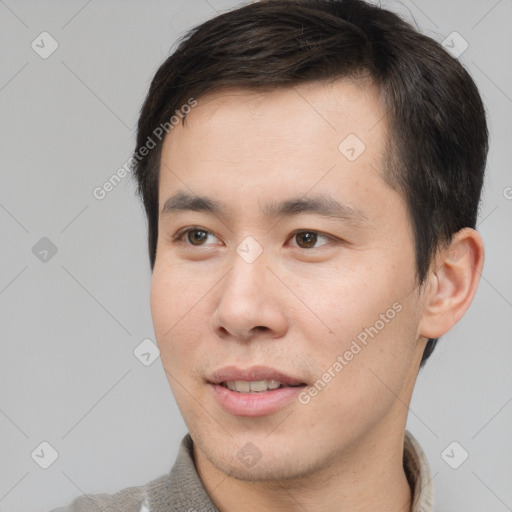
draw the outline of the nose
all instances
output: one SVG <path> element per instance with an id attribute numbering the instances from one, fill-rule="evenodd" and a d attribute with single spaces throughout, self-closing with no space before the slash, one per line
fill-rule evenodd
<path id="1" fill-rule="evenodd" d="M 212 316 L 211 326 L 214 333 L 222 339 L 230 338 L 245 342 L 249 341 L 254 338 L 260 339 L 264 338 L 271 339 L 283 336 L 288 328 L 288 321 L 284 312 L 286 307 L 283 287 L 274 274 L 268 267 L 268 262 L 263 255 L 251 263 L 247 262 L 237 254 L 234 254 L 232 267 L 223 280 L 217 291 L 218 299 L 215 310 Z"/>

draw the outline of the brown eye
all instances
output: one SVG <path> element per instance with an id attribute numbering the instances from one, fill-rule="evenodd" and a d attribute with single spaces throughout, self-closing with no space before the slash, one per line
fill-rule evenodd
<path id="1" fill-rule="evenodd" d="M 310 248 L 314 247 L 317 241 L 318 237 L 317 233 L 304 231 L 306 232 L 297 233 L 295 236 L 299 247 L 304 248 Z"/>
<path id="2" fill-rule="evenodd" d="M 193 230 L 188 230 L 185 234 L 188 241 L 193 245 L 203 245 L 203 242 L 207 239 L 208 235 L 208 232 L 204 230 L 192 229 Z"/>
<path id="3" fill-rule="evenodd" d="M 304 230 L 302 231 L 297 231 L 293 233 L 292 238 L 295 242 L 294 246 L 303 249 L 315 249 L 319 248 L 332 242 L 332 237 L 315 231 L 310 231 Z M 325 242 L 321 243 L 322 239 Z"/>
<path id="4" fill-rule="evenodd" d="M 201 247 L 204 246 L 206 247 L 212 245 L 212 243 L 207 243 L 208 239 L 212 238 L 211 242 L 218 238 L 210 231 L 201 227 L 190 227 L 185 229 L 179 230 L 172 238 L 173 242 L 184 245 L 189 246 Z"/>

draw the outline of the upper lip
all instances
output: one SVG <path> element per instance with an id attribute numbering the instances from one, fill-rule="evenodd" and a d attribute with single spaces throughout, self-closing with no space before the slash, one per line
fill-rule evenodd
<path id="1" fill-rule="evenodd" d="M 250 381 L 269 380 L 273 379 L 287 385 L 293 385 L 304 384 L 303 380 L 291 376 L 279 370 L 264 366 L 253 366 L 246 368 L 241 368 L 234 366 L 227 366 L 214 371 L 208 380 L 214 384 L 220 384 L 229 381 Z"/>

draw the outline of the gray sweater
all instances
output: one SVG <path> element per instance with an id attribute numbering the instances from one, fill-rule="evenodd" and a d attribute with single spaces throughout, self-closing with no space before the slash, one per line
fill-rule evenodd
<path id="1" fill-rule="evenodd" d="M 169 474 L 160 477 L 143 486 L 131 487 L 112 495 L 103 494 L 79 496 L 68 507 L 55 509 L 49 512 L 219 512 L 210 499 L 197 473 L 193 459 L 192 440 L 188 433 L 181 442 L 177 459 Z M 413 506 L 411 512 L 433 512 L 433 491 L 432 480 L 428 461 L 420 445 L 410 433 L 406 430 L 404 448 L 404 468 L 413 492 Z"/>

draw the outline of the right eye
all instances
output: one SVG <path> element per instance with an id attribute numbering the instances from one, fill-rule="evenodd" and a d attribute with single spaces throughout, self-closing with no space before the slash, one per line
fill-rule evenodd
<path id="1" fill-rule="evenodd" d="M 206 239 L 207 241 L 209 235 L 216 237 L 211 232 L 205 229 L 198 227 L 189 227 L 181 230 L 173 236 L 173 241 L 183 243 L 186 245 L 201 246 L 208 245 L 203 243 Z"/>

